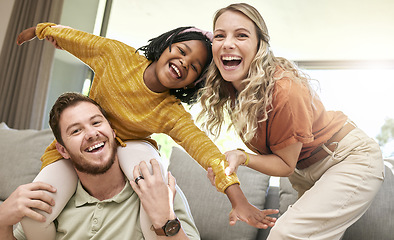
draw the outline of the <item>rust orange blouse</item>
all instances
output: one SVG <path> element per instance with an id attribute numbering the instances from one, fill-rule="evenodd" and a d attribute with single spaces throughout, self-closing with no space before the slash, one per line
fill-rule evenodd
<path id="1" fill-rule="evenodd" d="M 309 93 L 309 89 L 305 86 L 292 80 L 290 75 L 286 75 L 277 81 L 274 86 L 273 99 L 272 105 L 274 109 L 269 113 L 267 121 L 259 123 L 257 132 L 254 138 L 247 146 L 253 151 L 260 154 L 269 154 L 273 151 L 282 149 L 297 142 L 304 143 L 298 160 L 308 158 L 313 150 L 324 143 L 340 130 L 347 120 L 347 116 L 343 113 L 339 111 L 327 111 L 319 98 L 316 94 L 312 97 Z"/>

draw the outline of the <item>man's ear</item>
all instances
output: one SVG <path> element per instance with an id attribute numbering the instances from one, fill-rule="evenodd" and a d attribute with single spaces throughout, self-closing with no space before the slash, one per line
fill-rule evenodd
<path id="1" fill-rule="evenodd" d="M 63 145 L 62 145 L 56 141 L 56 148 L 61 155 L 62 155 L 64 159 L 70 159 L 70 154 L 69 156 L 68 152 Z"/>

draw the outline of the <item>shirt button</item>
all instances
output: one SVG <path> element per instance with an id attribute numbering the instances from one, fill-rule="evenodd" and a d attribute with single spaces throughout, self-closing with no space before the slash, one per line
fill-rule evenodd
<path id="1" fill-rule="evenodd" d="M 98 209 L 102 209 L 103 208 L 102 204 L 99 204 L 97 205 Z"/>
<path id="2" fill-rule="evenodd" d="M 95 219 L 93 219 L 93 223 L 96 224 L 98 223 L 98 221 L 95 217 Z"/>

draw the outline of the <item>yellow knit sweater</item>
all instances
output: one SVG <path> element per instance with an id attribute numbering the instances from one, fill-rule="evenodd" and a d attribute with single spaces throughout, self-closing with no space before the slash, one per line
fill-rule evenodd
<path id="1" fill-rule="evenodd" d="M 193 158 L 205 169 L 212 167 L 216 175 L 216 188 L 222 192 L 230 185 L 239 183 L 237 176 L 234 174 L 226 176 L 223 169 L 228 165 L 225 157 L 207 136 L 195 124 L 190 114 L 186 111 L 178 100 L 167 91 L 162 93 L 156 93 L 147 88 L 143 80 L 143 73 L 150 63 L 145 57 L 138 54 L 135 49 L 121 42 L 101 37 L 73 29 L 67 28 L 50 28 L 56 24 L 48 23 L 37 24 L 36 34 L 39 39 L 43 39 L 48 36 L 54 37 L 58 45 L 78 58 L 90 67 L 95 73 L 89 97 L 97 101 L 108 114 L 108 118 L 117 134 L 123 141 L 136 139 L 153 140 L 149 138 L 152 133 L 164 133 L 173 138 L 175 142 L 182 146 L 189 154 Z M 42 157 L 43 167 L 62 158 L 55 148 L 55 141 L 46 150 Z"/>

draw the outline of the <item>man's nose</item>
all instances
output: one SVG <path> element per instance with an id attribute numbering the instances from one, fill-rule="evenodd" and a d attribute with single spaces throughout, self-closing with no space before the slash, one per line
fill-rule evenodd
<path id="1" fill-rule="evenodd" d="M 96 128 L 92 127 L 87 127 L 85 130 L 85 138 L 88 140 L 97 136 L 98 136 L 98 130 Z"/>

